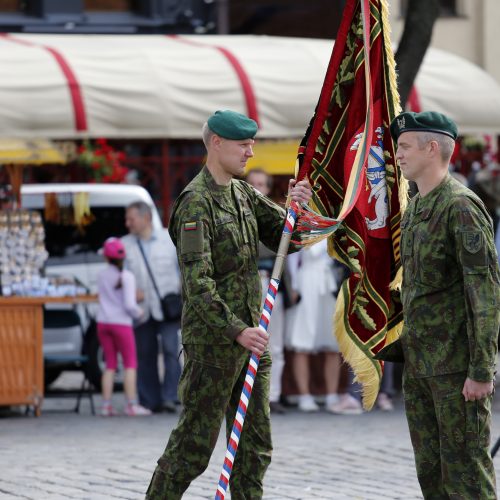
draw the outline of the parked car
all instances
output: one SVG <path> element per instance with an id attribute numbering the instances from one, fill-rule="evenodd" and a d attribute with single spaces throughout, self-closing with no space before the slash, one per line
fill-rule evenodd
<path id="1" fill-rule="evenodd" d="M 159 215 L 149 193 L 144 188 L 134 185 L 110 184 L 28 184 L 21 186 L 22 208 L 40 211 L 44 223 L 46 248 L 49 254 L 45 269 L 45 274 L 75 278 L 87 288 L 90 293 L 97 293 L 97 275 L 106 263 L 98 251 L 109 236 L 124 236 L 127 232 L 125 221 L 125 209 L 132 202 L 143 201 L 150 205 L 153 213 L 153 226 L 159 229 L 162 225 Z M 89 357 L 90 380 L 96 387 L 100 387 L 101 370 L 103 366 L 102 355 L 96 334 L 94 318 L 98 304 L 72 306 L 64 304 L 50 304 L 45 307 L 43 341 L 43 352 L 45 356 L 67 359 L 80 355 L 84 351 Z M 72 220 L 73 195 L 84 192 L 88 193 L 90 210 L 93 217 L 90 223 L 82 227 L 77 227 Z M 45 215 L 46 197 L 50 192 L 56 195 L 60 213 L 60 223 L 48 221 Z M 45 380 L 47 385 L 53 382 L 63 370 L 74 368 L 73 363 L 64 363 L 45 365 Z"/>

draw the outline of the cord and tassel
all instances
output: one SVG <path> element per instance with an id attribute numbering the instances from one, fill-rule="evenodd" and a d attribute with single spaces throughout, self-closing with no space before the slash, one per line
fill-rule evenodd
<path id="1" fill-rule="evenodd" d="M 311 246 L 331 236 L 340 226 L 341 221 L 339 220 L 323 216 L 317 213 L 307 205 L 303 204 L 298 207 L 298 217 L 295 229 L 296 232 L 300 233 L 300 240 L 292 240 L 293 243 L 302 246 Z"/>

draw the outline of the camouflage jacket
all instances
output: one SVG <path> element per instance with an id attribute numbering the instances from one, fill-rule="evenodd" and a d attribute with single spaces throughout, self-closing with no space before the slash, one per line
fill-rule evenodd
<path id="1" fill-rule="evenodd" d="M 205 166 L 184 190 L 174 204 L 169 229 L 173 241 L 176 246 L 181 273 L 184 306 L 182 317 L 182 339 L 184 344 L 230 344 L 245 327 L 258 325 L 262 293 L 258 269 L 258 249 L 259 239 L 272 250 L 277 251 L 284 223 L 285 211 L 245 182 L 233 179 L 229 186 L 218 186 Z"/>
<path id="2" fill-rule="evenodd" d="M 493 238 L 492 221 L 480 198 L 449 175 L 443 182 L 424 197 L 416 196 L 412 199 L 401 223 L 402 234 L 401 249 L 403 268 L 402 296 L 404 317 L 404 327 L 401 339 L 405 357 L 406 368 L 413 376 L 424 377 L 465 371 L 471 379 L 478 381 L 489 381 L 493 379 L 496 362 L 500 315 L 499 269 Z"/>

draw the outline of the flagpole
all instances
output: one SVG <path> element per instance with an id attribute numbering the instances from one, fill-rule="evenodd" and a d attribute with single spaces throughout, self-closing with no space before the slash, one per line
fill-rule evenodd
<path id="1" fill-rule="evenodd" d="M 215 495 L 215 500 L 224 500 L 232 470 L 239 442 L 251 395 L 260 360 L 260 355 L 252 353 L 248 366 L 242 391 L 228 444 L 226 453 Z M 291 202 L 287 212 L 285 223 L 267 292 L 259 322 L 259 328 L 266 333 L 267 333 L 271 316 L 279 286 L 282 273 L 284 268 L 285 260 L 297 218 L 298 210 L 299 206 L 297 202 Z"/>
<path id="2" fill-rule="evenodd" d="M 334 219 L 321 218 L 305 209 L 301 211 L 301 217 L 297 229 L 301 232 L 309 231 L 311 243 L 317 242 L 333 233 L 352 210 L 359 197 L 371 146 L 373 117 L 373 101 L 371 83 L 370 60 L 370 0 L 351 0 L 350 5 L 351 12 L 359 1 L 363 28 L 363 41 L 365 84 L 365 91 L 367 102 L 366 115 L 359 145 L 353 164 L 355 175 L 350 174 L 347 187 L 348 196 L 343 199 L 339 215 Z M 224 500 L 227 490 L 245 418 L 260 360 L 260 355 L 252 354 L 249 362 L 242 392 L 240 398 L 214 500 Z M 292 234 L 296 224 L 300 207 L 296 202 L 292 202 L 288 209 L 284 228 L 258 327 L 266 333 L 272 312 Z M 337 75 L 328 70 L 315 114 L 307 132 L 307 142 L 299 147 L 300 168 L 296 180 L 305 178 L 317 151 L 317 142 L 323 129 L 330 110 L 329 103 L 331 96 L 324 90 L 333 85 Z M 334 50 L 330 63 L 341 64 L 338 53 Z M 347 30 L 341 27 L 345 32 L 343 36 L 347 36 Z"/>

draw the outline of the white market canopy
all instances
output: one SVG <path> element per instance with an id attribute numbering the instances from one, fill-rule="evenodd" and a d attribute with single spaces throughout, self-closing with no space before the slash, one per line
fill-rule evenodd
<path id="1" fill-rule="evenodd" d="M 83 137 L 135 138 L 199 138 L 202 124 L 215 109 L 228 108 L 256 116 L 261 124 L 260 138 L 301 138 L 315 108 L 333 45 L 333 41 L 310 39 L 256 36 L 178 36 L 44 35 L 4 34 L 0 39 L 0 137 L 64 139 Z M 422 110 L 431 109 L 446 113 L 457 122 L 461 134 L 478 133 L 500 133 L 500 85 L 482 69 L 459 57 L 436 49 L 429 49 L 416 82 L 419 102 Z"/>

